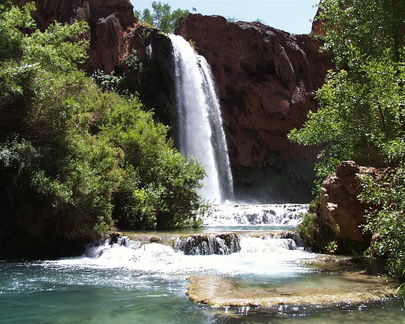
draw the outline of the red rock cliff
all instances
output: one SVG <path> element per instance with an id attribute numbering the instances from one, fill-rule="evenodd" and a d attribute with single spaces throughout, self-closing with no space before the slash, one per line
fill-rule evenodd
<path id="1" fill-rule="evenodd" d="M 302 126 L 309 110 L 317 110 L 317 103 L 314 97 L 315 91 L 322 85 L 327 69 L 332 67 L 330 55 L 318 53 L 320 42 L 306 35 L 292 35 L 259 23 L 229 22 L 218 16 L 191 15 L 182 20 L 177 32 L 187 39 L 194 42 L 198 51 L 205 56 L 212 68 L 218 87 L 229 148 L 237 198 L 269 202 L 309 202 L 314 172 L 313 168 L 317 152 L 317 148 L 305 148 L 289 142 L 286 136 L 291 129 Z M 33 14 L 40 28 L 46 28 L 52 21 L 69 22 L 75 19 L 87 20 L 91 28 L 87 36 L 90 42 L 88 69 L 102 69 L 107 72 L 116 71 L 127 74 L 131 89 L 139 92 L 143 101 L 148 108 L 154 108 L 158 119 L 176 129 L 175 101 L 170 41 L 156 30 L 146 28 L 137 22 L 133 14 L 133 7 L 129 0 L 83 0 L 61 1 L 36 0 L 38 10 Z M 125 65 L 125 60 L 132 50 L 137 50 L 137 58 L 142 65 L 135 73 Z M 29 0 L 14 0 L 21 6 Z"/>
<path id="2" fill-rule="evenodd" d="M 315 92 L 323 83 L 327 70 L 332 68 L 331 55 L 319 53 L 320 41 L 307 35 L 293 35 L 264 25 L 260 23 L 230 22 L 219 16 L 190 15 L 182 20 L 177 32 L 195 44 L 197 51 L 205 57 L 211 66 L 218 87 L 228 142 L 236 189 L 240 197 L 251 196 L 263 201 L 308 201 L 311 189 L 314 163 L 318 150 L 314 148 L 302 147 L 290 142 L 287 138 L 288 131 L 296 127 L 301 127 L 306 120 L 308 111 L 317 109 L 317 103 L 314 98 Z"/>
<path id="3" fill-rule="evenodd" d="M 40 29 L 44 29 L 55 20 L 64 23 L 68 23 L 78 19 L 88 21 L 91 30 L 87 36 L 90 41 L 89 59 L 89 66 L 96 69 L 102 69 L 109 73 L 118 65 L 122 65 L 128 51 L 128 42 L 126 38 L 131 28 L 134 28 L 137 22 L 133 12 L 134 9 L 129 0 L 73 0 L 69 1 L 47 0 L 35 0 L 37 9 L 33 16 L 37 23 Z M 22 6 L 32 0 L 14 0 L 17 5 Z"/>

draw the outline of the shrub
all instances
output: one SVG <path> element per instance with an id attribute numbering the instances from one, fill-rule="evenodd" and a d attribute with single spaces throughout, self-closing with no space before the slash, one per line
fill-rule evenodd
<path id="1" fill-rule="evenodd" d="M 379 233 L 380 239 L 373 243 L 373 249 L 378 256 L 388 256 L 387 268 L 390 274 L 397 277 L 401 277 L 405 268 L 405 170 L 404 165 L 390 170 L 380 179 L 375 179 L 371 177 L 364 177 L 362 185 L 363 189 L 360 198 L 364 201 L 377 206 L 366 211 L 367 224 L 364 226 L 364 230 L 374 234 Z"/>

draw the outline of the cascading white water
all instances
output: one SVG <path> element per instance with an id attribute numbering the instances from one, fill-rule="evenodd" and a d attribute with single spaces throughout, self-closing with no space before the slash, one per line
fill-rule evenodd
<path id="1" fill-rule="evenodd" d="M 204 57 L 197 55 L 189 43 L 180 36 L 170 34 L 175 64 L 176 88 L 178 123 L 178 130 L 179 150 L 185 155 L 198 159 L 205 169 L 206 175 L 200 195 L 210 203 L 219 203 L 232 199 L 233 191 L 232 176 L 228 156 L 225 134 L 223 129 L 219 103 L 210 69 Z"/>
<path id="2" fill-rule="evenodd" d="M 308 212 L 309 204 L 266 204 L 256 205 L 250 204 L 246 205 L 240 204 L 228 204 L 226 205 L 212 205 L 206 213 L 200 217 L 203 225 L 203 226 L 213 228 L 211 227 L 216 227 L 255 226 L 295 227 L 301 223 L 302 215 Z"/>

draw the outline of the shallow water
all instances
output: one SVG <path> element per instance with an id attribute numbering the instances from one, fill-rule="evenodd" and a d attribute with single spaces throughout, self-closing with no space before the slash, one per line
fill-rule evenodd
<path id="1" fill-rule="evenodd" d="M 187 256 L 179 252 L 175 252 L 171 247 L 155 243 L 142 246 L 136 242 L 123 246 L 106 244 L 90 248 L 85 256 L 54 261 L 23 263 L 0 262 L 0 319 L 2 323 L 205 323 L 267 323 L 288 322 L 292 320 L 315 323 L 404 323 L 405 315 L 401 301 L 395 300 L 369 305 L 338 305 L 330 308 L 282 306 L 272 309 L 255 309 L 246 307 L 213 309 L 207 306 L 192 303 L 185 294 L 188 286 L 187 278 L 193 275 L 214 274 L 219 275 L 248 284 L 253 288 L 274 287 L 289 285 L 293 288 L 316 286 L 341 286 L 344 290 L 344 284 L 336 275 L 300 265 L 300 260 L 314 258 L 316 255 L 300 250 L 287 250 L 282 240 L 241 237 L 241 252 L 229 255 Z"/>

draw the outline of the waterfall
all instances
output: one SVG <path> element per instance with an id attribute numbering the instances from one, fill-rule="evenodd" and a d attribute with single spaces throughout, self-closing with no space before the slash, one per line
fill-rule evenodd
<path id="1" fill-rule="evenodd" d="M 200 192 L 201 196 L 210 203 L 220 203 L 232 199 L 233 193 L 232 178 L 225 135 L 222 125 L 219 102 L 210 68 L 204 57 L 197 55 L 189 43 L 180 36 L 170 34 L 175 64 L 175 70 L 178 124 L 178 135 L 179 149 L 182 154 L 196 159 L 201 162 L 206 172 L 206 176 L 203 181 L 203 186 Z"/>
<path id="2" fill-rule="evenodd" d="M 296 227 L 302 222 L 302 215 L 308 212 L 309 205 L 305 204 L 266 204 L 258 205 L 229 204 L 225 205 L 212 205 L 206 213 L 200 218 L 204 227 L 219 227 L 252 226 L 261 227 L 259 226 L 292 227 Z"/>

